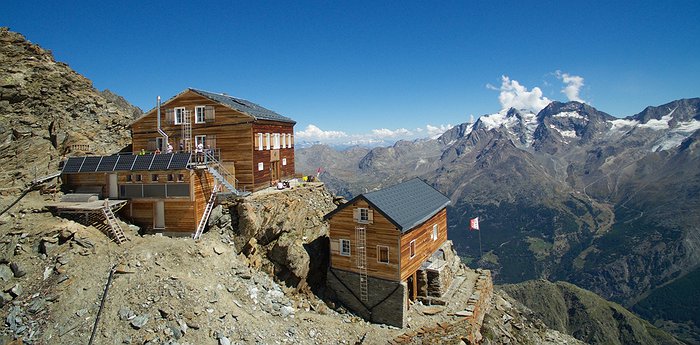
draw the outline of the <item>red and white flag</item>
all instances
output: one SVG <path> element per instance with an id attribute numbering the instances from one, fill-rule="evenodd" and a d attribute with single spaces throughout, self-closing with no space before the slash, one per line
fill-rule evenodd
<path id="1" fill-rule="evenodd" d="M 470 230 L 479 230 L 479 217 L 477 217 L 470 220 Z"/>

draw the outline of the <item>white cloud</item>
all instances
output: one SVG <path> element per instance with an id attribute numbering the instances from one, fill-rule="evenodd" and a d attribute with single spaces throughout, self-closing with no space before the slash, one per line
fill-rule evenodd
<path id="1" fill-rule="evenodd" d="M 427 134 L 428 134 L 430 138 L 436 138 L 443 134 L 445 132 L 453 127 L 451 124 L 434 126 L 433 126 L 429 124 L 426 127 Z"/>
<path id="2" fill-rule="evenodd" d="M 413 135 L 413 133 L 409 130 L 404 128 L 400 128 L 395 130 L 385 129 L 387 128 L 382 128 L 380 129 L 374 129 L 371 131 L 373 135 L 380 137 L 388 137 L 392 138 L 397 137 L 404 137 Z"/>
<path id="3" fill-rule="evenodd" d="M 335 131 L 331 130 L 327 131 L 322 130 L 318 127 L 310 123 L 305 130 L 296 132 L 296 137 L 301 138 L 315 140 L 326 140 L 343 138 L 348 136 L 345 132 L 341 131 Z"/>
<path id="4" fill-rule="evenodd" d="M 576 101 L 586 103 L 580 96 L 580 91 L 584 84 L 584 78 L 580 76 L 572 75 L 567 73 L 563 73 L 559 70 L 555 71 L 555 76 L 567 85 L 560 91 L 566 95 L 569 101 Z"/>
<path id="5" fill-rule="evenodd" d="M 516 80 L 512 80 L 507 76 L 503 75 L 502 78 L 502 83 L 499 89 L 489 84 L 485 85 L 488 89 L 500 91 L 499 100 L 503 109 L 515 108 L 528 110 L 532 112 L 537 113 L 551 102 L 548 98 L 544 97 L 542 91 L 539 87 L 535 87 L 530 91 Z"/>

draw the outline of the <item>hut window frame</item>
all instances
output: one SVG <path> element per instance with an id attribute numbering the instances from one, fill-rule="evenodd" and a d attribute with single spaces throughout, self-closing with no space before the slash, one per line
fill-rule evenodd
<path id="1" fill-rule="evenodd" d="M 206 107 L 204 106 L 195 106 L 195 123 L 199 124 L 201 123 L 205 123 L 206 121 L 205 115 L 206 109 Z"/>
<path id="2" fill-rule="evenodd" d="M 341 239 L 339 240 L 340 244 L 340 255 L 343 256 L 351 256 L 351 247 L 350 240 L 348 239 Z"/>
<path id="3" fill-rule="evenodd" d="M 416 250 L 415 245 L 416 241 L 415 239 L 411 241 L 410 240 L 409 247 L 410 257 L 411 259 L 415 257 L 416 255 Z"/>
<path id="4" fill-rule="evenodd" d="M 436 241 L 438 238 L 439 232 L 439 228 L 438 224 L 434 224 L 433 227 L 431 236 L 433 241 Z"/>
<path id="5" fill-rule="evenodd" d="M 380 263 L 388 264 L 390 263 L 389 254 L 389 246 L 377 245 L 377 262 Z"/>
<path id="6" fill-rule="evenodd" d="M 185 107 L 175 107 L 174 110 L 174 123 L 175 125 L 179 125 L 184 123 L 184 116 L 186 109 Z"/>

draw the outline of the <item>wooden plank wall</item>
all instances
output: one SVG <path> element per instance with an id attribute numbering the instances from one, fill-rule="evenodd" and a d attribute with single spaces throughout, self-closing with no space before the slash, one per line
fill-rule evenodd
<path id="1" fill-rule="evenodd" d="M 80 187 L 95 187 L 100 186 L 102 189 L 102 195 L 99 196 L 102 197 L 109 194 L 108 178 L 106 173 L 76 173 L 74 174 L 64 174 L 62 177 L 69 190 L 74 191 Z"/>
<path id="2" fill-rule="evenodd" d="M 357 224 L 353 218 L 353 210 L 358 207 L 372 209 L 364 199 L 359 200 L 333 215 L 330 220 L 330 229 L 329 236 L 331 241 L 339 241 L 339 239 L 349 239 L 351 243 L 351 256 L 342 256 L 337 252 L 331 251 L 331 267 L 354 272 L 359 272 L 356 266 L 357 255 L 357 243 L 355 227 L 359 225 L 366 225 L 366 242 L 367 274 L 371 276 L 389 280 L 398 281 L 399 277 L 399 246 L 399 232 L 397 228 L 377 211 L 373 209 L 373 224 Z M 378 263 L 377 245 L 387 246 L 389 250 L 389 263 Z"/>
<path id="3" fill-rule="evenodd" d="M 401 280 L 403 281 L 416 272 L 423 262 L 431 255 L 447 240 L 446 210 L 444 207 L 442 210 L 422 224 L 415 228 L 401 235 Z M 410 258 L 410 242 L 416 240 L 415 249 L 416 257 Z M 431 239 L 434 224 L 438 224 L 438 236 L 437 240 Z"/>
<path id="4" fill-rule="evenodd" d="M 270 143 L 271 150 L 267 150 L 266 143 L 261 151 L 256 148 L 258 144 L 254 144 L 253 151 L 254 190 L 262 189 L 271 186 L 270 162 L 271 158 L 272 143 Z M 293 124 L 289 123 L 262 121 L 258 121 L 252 125 L 252 138 L 254 142 L 258 140 L 257 133 L 270 133 L 271 135 L 275 133 L 286 134 L 293 134 Z M 294 177 L 295 170 L 294 163 L 294 148 L 285 147 L 284 149 L 280 148 L 279 164 L 280 170 L 280 179 L 289 179 Z M 258 165 L 261 161 L 263 164 L 263 171 L 258 171 Z M 282 161 L 283 157 L 287 159 L 287 165 L 283 166 Z"/>
<path id="5" fill-rule="evenodd" d="M 209 198 L 214 186 L 214 179 L 212 175 L 205 170 L 198 170 L 193 172 L 192 180 L 193 178 L 194 202 L 194 213 L 193 215 L 196 222 L 191 231 L 195 231 L 198 224 L 204 213 L 208 199 Z"/>

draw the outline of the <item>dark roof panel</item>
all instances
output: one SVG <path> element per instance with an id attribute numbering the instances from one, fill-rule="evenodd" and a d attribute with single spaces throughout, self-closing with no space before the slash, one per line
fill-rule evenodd
<path id="1" fill-rule="evenodd" d="M 402 233 L 406 232 L 423 223 L 436 214 L 450 203 L 450 199 L 420 179 L 414 177 L 414 179 L 380 190 L 359 195 L 352 200 L 340 206 L 328 214 L 323 218 L 327 219 L 333 216 L 337 212 L 346 207 L 353 204 L 355 200 L 362 198 L 375 208 L 399 229 Z"/>
<path id="2" fill-rule="evenodd" d="M 80 167 L 81 167 L 85 159 L 85 157 L 70 157 L 65 163 L 63 168 L 62 173 L 76 173 L 80 171 Z"/>
<path id="3" fill-rule="evenodd" d="M 201 90 L 190 88 L 190 90 L 212 100 L 222 104 L 260 120 L 266 120 L 284 122 L 295 124 L 295 121 L 287 117 L 265 108 L 249 101 L 224 94 L 219 94 Z"/>
<path id="4" fill-rule="evenodd" d="M 119 157 L 118 155 L 114 155 L 110 156 L 104 156 L 100 162 L 98 168 L 97 166 L 97 171 L 100 172 L 110 172 L 114 170 L 116 164 Z"/>
<path id="5" fill-rule="evenodd" d="M 132 155 L 119 155 L 119 157 L 116 165 L 114 169 L 115 171 L 122 170 L 131 170 L 131 168 L 136 158 L 136 156 Z"/>
<path id="6" fill-rule="evenodd" d="M 80 169 L 81 174 L 82 173 L 87 172 L 95 172 L 100 162 L 102 157 L 100 156 L 87 156 L 89 157 L 85 157 L 85 159 Z"/>

